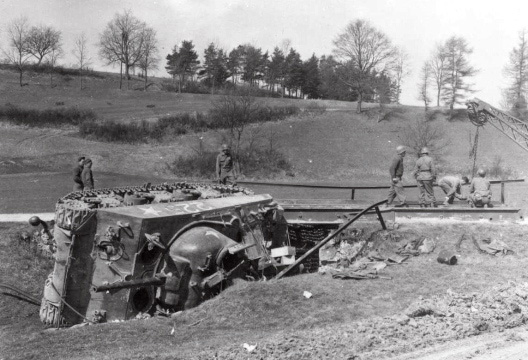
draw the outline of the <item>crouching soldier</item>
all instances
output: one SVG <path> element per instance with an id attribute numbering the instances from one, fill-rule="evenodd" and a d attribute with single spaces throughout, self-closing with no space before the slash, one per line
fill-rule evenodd
<path id="1" fill-rule="evenodd" d="M 471 207 L 487 207 L 491 206 L 491 197 L 492 195 L 490 182 L 485 178 L 486 172 L 484 169 L 479 169 L 477 173 L 479 175 L 473 179 L 471 183 L 470 188 L 469 202 Z"/>
<path id="2" fill-rule="evenodd" d="M 464 176 L 460 178 L 456 176 L 449 176 L 449 175 L 441 178 L 438 182 L 438 186 L 442 189 L 446 196 L 445 200 L 443 204 L 446 206 L 453 203 L 454 199 L 456 198 L 460 200 L 467 200 L 467 197 L 463 196 L 461 192 L 461 186 L 469 183 L 468 177 Z"/>

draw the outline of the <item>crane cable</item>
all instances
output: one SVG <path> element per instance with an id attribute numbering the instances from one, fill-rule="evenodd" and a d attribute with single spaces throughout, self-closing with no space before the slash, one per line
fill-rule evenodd
<path id="1" fill-rule="evenodd" d="M 472 147 L 470 151 L 470 158 L 473 157 L 472 174 L 472 178 L 474 177 L 475 173 L 476 163 L 477 157 L 477 153 L 479 136 L 479 132 L 480 126 L 478 126 L 476 130 L 475 136 Z"/>

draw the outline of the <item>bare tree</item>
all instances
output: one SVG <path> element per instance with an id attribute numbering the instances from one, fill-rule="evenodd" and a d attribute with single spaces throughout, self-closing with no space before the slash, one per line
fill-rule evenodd
<path id="1" fill-rule="evenodd" d="M 130 69 L 138 65 L 140 61 L 144 56 L 145 37 L 145 33 L 146 24 L 133 16 L 130 10 L 126 10 L 123 14 L 115 14 L 114 18 L 108 23 L 106 28 L 100 36 L 99 43 L 99 54 L 102 59 L 106 60 L 108 64 L 121 63 L 125 68 L 125 77 L 130 81 Z"/>
<path id="2" fill-rule="evenodd" d="M 85 33 L 81 33 L 75 40 L 75 46 L 72 52 L 76 59 L 77 59 L 77 63 L 79 67 L 80 87 L 81 91 L 83 88 L 83 72 L 86 67 L 90 64 L 90 58 L 88 52 L 87 39 Z"/>
<path id="3" fill-rule="evenodd" d="M 426 61 L 421 69 L 419 87 L 419 92 L 418 99 L 424 102 L 425 111 L 427 111 L 431 101 L 429 95 L 430 89 L 430 85 L 432 74 L 432 68 L 430 62 Z"/>
<path id="4" fill-rule="evenodd" d="M 141 70 L 143 70 L 145 79 L 144 89 L 147 90 L 148 78 L 148 71 L 158 69 L 158 66 L 160 59 L 158 55 L 159 54 L 158 43 L 156 37 L 156 33 L 154 29 L 145 26 L 143 37 L 144 41 L 143 51 L 143 55 L 140 59 L 138 65 Z"/>
<path id="5" fill-rule="evenodd" d="M 401 89 L 404 78 L 411 74 L 411 70 L 409 64 L 409 56 L 407 52 L 402 48 L 397 47 L 395 51 L 395 58 L 392 64 L 392 70 L 394 74 L 394 99 L 397 104 L 400 104 L 400 97 L 402 89 Z"/>
<path id="6" fill-rule="evenodd" d="M 446 81 L 446 73 L 445 69 L 446 63 L 446 55 L 442 44 L 437 44 L 435 48 L 432 56 L 429 62 L 431 70 L 431 74 L 436 86 L 437 91 L 436 100 L 437 105 L 435 106 L 440 106 L 441 92 L 444 85 Z"/>
<path id="7" fill-rule="evenodd" d="M 503 71 L 504 75 L 510 80 L 510 84 L 507 88 L 503 90 L 503 96 L 505 104 L 508 108 L 513 110 L 515 116 L 524 116 L 523 112 L 526 112 L 526 96 L 528 89 L 528 41 L 526 28 L 519 33 L 519 39 L 518 46 L 511 51 L 509 57 L 509 62 L 505 67 Z"/>
<path id="8" fill-rule="evenodd" d="M 50 27 L 51 26 L 33 26 L 28 33 L 27 44 L 26 44 L 28 53 L 37 59 L 37 65 L 40 65 L 45 57 L 52 52 L 61 50 L 61 32 Z"/>
<path id="9" fill-rule="evenodd" d="M 443 124 L 430 122 L 425 118 L 421 119 L 417 119 L 406 126 L 401 133 L 401 142 L 408 147 L 411 148 L 413 153 L 418 156 L 422 148 L 426 147 L 430 149 L 438 158 L 446 152 L 450 144 L 450 140 L 447 138 L 445 128 Z"/>
<path id="10" fill-rule="evenodd" d="M 292 47 L 291 44 L 292 43 L 291 39 L 286 38 L 281 41 L 280 49 L 284 57 L 288 54 L 289 54 Z M 285 75 L 287 70 L 285 61 L 283 60 L 281 71 L 282 75 L 279 80 L 279 81 L 281 88 L 281 97 L 284 97 L 285 93 L 285 83 L 286 77 Z"/>
<path id="11" fill-rule="evenodd" d="M 235 158 L 239 158 L 241 146 L 246 128 L 253 120 L 255 113 L 259 108 L 259 104 L 249 90 L 244 90 L 231 94 L 225 95 L 213 103 L 213 108 L 211 112 L 213 116 L 214 121 L 219 127 L 228 129 L 230 137 L 229 141 L 234 149 Z"/>
<path id="12" fill-rule="evenodd" d="M 444 48 L 446 62 L 445 66 L 446 74 L 446 81 L 442 90 L 443 100 L 449 105 L 452 116 L 454 106 L 461 103 L 467 93 L 473 92 L 472 85 L 466 81 L 479 71 L 469 64 L 468 57 L 473 51 L 469 46 L 466 40 L 461 37 L 453 36 L 446 41 Z"/>
<path id="13" fill-rule="evenodd" d="M 55 70 L 58 60 L 64 56 L 64 53 L 61 47 L 58 48 L 53 50 L 48 54 L 47 61 L 47 63 L 49 67 L 50 77 L 50 86 L 53 87 L 53 74 Z"/>
<path id="14" fill-rule="evenodd" d="M 341 81 L 351 87 L 357 92 L 358 96 L 357 112 L 361 113 L 361 107 L 364 96 L 369 87 L 372 72 L 375 71 L 381 72 L 393 61 L 396 53 L 395 49 L 392 45 L 390 40 L 386 35 L 375 28 L 368 22 L 364 20 L 356 20 L 348 25 L 344 30 L 333 42 L 335 47 L 334 52 L 337 58 L 341 60 L 343 64 L 346 64 L 346 70 L 341 72 L 340 79 Z"/>
<path id="15" fill-rule="evenodd" d="M 9 44 L 9 49 L 4 50 L 4 54 L 10 63 L 14 65 L 19 73 L 19 81 L 21 88 L 23 85 L 23 73 L 27 63 L 31 55 L 28 51 L 27 44 L 29 29 L 29 23 L 27 17 L 21 17 L 11 22 L 7 27 L 7 31 Z"/>

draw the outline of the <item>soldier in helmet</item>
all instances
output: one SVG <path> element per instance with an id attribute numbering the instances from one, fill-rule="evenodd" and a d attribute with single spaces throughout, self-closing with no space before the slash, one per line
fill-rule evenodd
<path id="1" fill-rule="evenodd" d="M 404 189 L 402 181 L 402 177 L 404 170 L 403 160 L 406 154 L 406 150 L 404 146 L 398 146 L 396 149 L 397 156 L 393 158 L 389 169 L 391 178 L 391 185 L 390 187 L 387 201 L 386 206 L 390 206 L 395 198 L 398 197 L 399 201 L 400 201 L 402 206 L 407 206 L 406 197 L 404 193 Z"/>
<path id="2" fill-rule="evenodd" d="M 420 150 L 420 156 L 416 163 L 414 174 L 417 181 L 420 192 L 420 207 L 426 207 L 430 205 L 432 207 L 436 207 L 436 201 L 433 187 L 433 183 L 436 178 L 436 171 L 433 159 L 429 155 L 429 149 L 425 147 Z"/>
<path id="3" fill-rule="evenodd" d="M 221 148 L 221 153 L 217 156 L 216 167 L 216 171 L 217 181 L 222 184 L 236 185 L 234 161 L 232 155 L 231 155 L 229 146 L 227 144 L 223 144 Z"/>
<path id="4" fill-rule="evenodd" d="M 73 170 L 73 179 L 74 183 L 73 187 L 73 191 L 81 191 L 84 189 L 84 185 L 81 176 L 83 169 L 85 157 L 83 156 L 82 156 L 78 158 L 78 162 L 74 169 Z"/>
<path id="5" fill-rule="evenodd" d="M 447 175 L 441 178 L 438 182 L 438 186 L 442 189 L 446 196 L 445 200 L 443 204 L 446 206 L 453 203 L 454 199 L 456 198 L 460 200 L 467 200 L 467 197 L 463 196 L 461 192 L 461 186 L 469 183 L 468 177 L 464 176 L 461 178 L 454 176 Z"/>
<path id="6" fill-rule="evenodd" d="M 491 191 L 491 184 L 486 178 L 485 180 L 486 172 L 484 169 L 480 168 L 477 172 L 477 177 L 473 178 L 470 185 L 470 189 L 469 202 L 471 207 L 486 207 L 490 206 L 492 192 Z"/>

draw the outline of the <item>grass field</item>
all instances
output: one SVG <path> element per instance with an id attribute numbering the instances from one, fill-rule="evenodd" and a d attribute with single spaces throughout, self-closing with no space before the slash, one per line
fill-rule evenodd
<path id="1" fill-rule="evenodd" d="M 317 116 L 300 116 L 281 122 L 250 126 L 246 131 L 247 138 L 256 139 L 263 147 L 271 146 L 285 153 L 293 168 L 294 178 L 281 174 L 278 178 L 295 181 L 344 181 L 361 185 L 372 183 L 386 183 L 388 164 L 402 138 L 403 130 L 411 122 L 424 116 L 423 110 L 418 107 L 391 107 L 398 110 L 398 114 L 380 122 L 372 110 L 360 115 L 355 113 L 355 104 L 335 101 L 315 101 L 328 109 L 325 114 Z M 3 124 L 0 128 L 0 163 L 12 161 L 45 170 L 68 170 L 79 154 L 89 155 L 94 161 L 94 171 L 102 171 L 155 176 L 177 176 L 168 170 L 176 156 L 192 154 L 201 141 L 205 149 L 216 150 L 222 141 L 223 131 L 185 135 L 147 144 L 135 145 L 102 143 L 79 138 L 73 128 L 53 129 L 27 129 Z M 90 79 L 85 90 L 78 90 L 75 79 L 53 88 L 46 85 L 46 78 L 41 78 L 41 85 L 35 81 L 21 88 L 16 85 L 16 74 L 4 71 L 0 73 L 7 81 L 0 83 L 5 101 L 22 107 L 44 109 L 57 107 L 56 103 L 94 110 L 100 120 L 136 121 L 179 112 L 204 111 L 211 107 L 211 96 L 205 95 L 166 93 L 158 91 L 120 91 L 115 77 L 104 79 Z M 485 126 L 480 135 L 478 164 L 490 167 L 498 158 L 504 168 L 512 168 L 515 177 L 523 178 L 528 170 L 522 149 L 493 128 Z M 473 163 L 469 158 L 469 139 L 476 129 L 467 121 L 448 121 L 441 115 L 432 122 L 445 129 L 446 138 L 450 143 L 441 165 L 446 173 L 468 173 Z M 273 104 L 293 104 L 302 108 L 310 105 L 314 101 L 286 99 L 262 99 Z M 409 155 L 406 159 L 406 169 L 412 168 L 414 159 Z M 9 173 L 9 166 L 0 166 L 0 172 Z M 407 181 L 412 182 L 411 176 L 407 176 Z"/>

